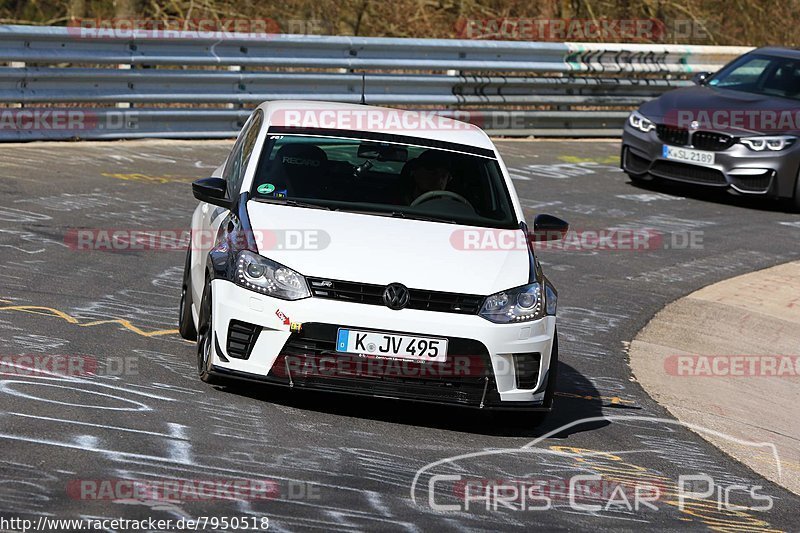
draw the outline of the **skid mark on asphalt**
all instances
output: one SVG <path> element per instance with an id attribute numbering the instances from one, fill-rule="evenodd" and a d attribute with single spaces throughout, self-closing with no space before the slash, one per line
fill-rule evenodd
<path id="1" fill-rule="evenodd" d="M 81 327 L 89 327 L 107 324 L 117 324 L 132 332 L 145 337 L 152 337 L 177 334 L 178 329 L 168 329 L 145 331 L 134 325 L 129 320 L 123 319 L 112 319 L 98 320 L 82 323 L 76 318 L 62 311 L 52 308 L 43 306 L 19 305 L 1 306 L 0 311 L 15 311 L 44 316 L 53 316 L 58 317 L 71 324 Z"/>

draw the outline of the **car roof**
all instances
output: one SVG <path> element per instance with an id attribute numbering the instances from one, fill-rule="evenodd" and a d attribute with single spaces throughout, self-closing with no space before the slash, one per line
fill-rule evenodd
<path id="1" fill-rule="evenodd" d="M 756 54 L 795 59 L 800 59 L 800 50 L 796 49 L 781 47 L 771 47 L 762 47 L 751 51 L 750 54 Z"/>
<path id="2" fill-rule="evenodd" d="M 434 111 L 414 111 L 366 105 L 362 105 L 334 102 L 297 100 L 266 101 L 258 106 L 265 114 L 265 123 L 269 126 L 291 126 L 312 127 L 319 122 L 318 128 L 390 134 L 458 144 L 482 148 L 494 151 L 494 146 L 485 132 L 475 125 L 441 116 L 432 117 Z M 368 127 L 354 127 L 370 119 L 364 117 L 378 118 Z M 405 127 L 421 123 L 423 127 Z M 330 128 L 333 123 L 336 127 Z"/>

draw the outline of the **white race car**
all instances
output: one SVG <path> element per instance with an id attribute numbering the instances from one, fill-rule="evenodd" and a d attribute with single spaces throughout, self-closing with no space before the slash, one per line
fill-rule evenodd
<path id="1" fill-rule="evenodd" d="M 210 177 L 193 182 L 193 193 L 200 202 L 192 217 L 192 238 L 186 258 L 179 325 L 183 338 L 196 339 L 199 377 L 207 383 L 238 378 L 292 387 L 494 409 L 551 410 L 557 369 L 556 291 L 535 258 L 530 241 L 562 238 L 568 223 L 548 215 L 538 215 L 530 232 L 509 174 L 495 146 L 484 132 L 473 125 L 420 112 L 324 102 L 280 101 L 261 104 L 247 120 L 224 165 Z"/>

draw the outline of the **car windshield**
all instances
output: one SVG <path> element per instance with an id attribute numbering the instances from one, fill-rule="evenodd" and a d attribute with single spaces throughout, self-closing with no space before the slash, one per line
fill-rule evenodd
<path id="1" fill-rule="evenodd" d="M 445 149 L 392 142 L 371 134 L 369 139 L 303 134 L 269 134 L 261 156 L 251 190 L 252 200 L 387 216 L 497 228 L 512 228 L 518 225 L 499 163 L 495 158 Z"/>
<path id="2" fill-rule="evenodd" d="M 761 55 L 746 55 L 730 64 L 713 76 L 708 82 L 708 86 L 751 93 L 782 97 L 800 101 L 800 59 L 796 59 Z"/>

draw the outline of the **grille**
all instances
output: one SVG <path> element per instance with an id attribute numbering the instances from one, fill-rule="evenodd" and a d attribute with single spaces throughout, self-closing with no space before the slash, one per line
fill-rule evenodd
<path id="1" fill-rule="evenodd" d="M 539 374 L 541 358 L 541 353 L 520 353 L 512 355 L 515 367 L 515 371 L 517 388 L 524 389 L 534 389 L 537 385 Z"/>
<path id="2" fill-rule="evenodd" d="M 386 286 L 344 281 L 338 281 L 315 278 L 308 278 L 311 288 L 312 295 L 316 297 L 346 301 L 371 305 L 384 305 L 383 298 L 383 292 Z M 477 314 L 484 300 L 483 296 L 441 292 L 413 289 L 409 289 L 410 300 L 406 308 L 420 310 L 465 314 Z"/>
<path id="3" fill-rule="evenodd" d="M 499 401 L 488 351 L 483 344 L 475 340 L 449 337 L 447 362 L 439 363 L 361 357 L 335 352 L 337 325 L 317 323 L 304 323 L 302 333 L 292 333 L 272 367 L 270 374 L 273 378 L 289 381 L 295 386 L 318 390 L 325 390 L 467 405 L 491 404 Z"/>
<path id="4" fill-rule="evenodd" d="M 727 185 L 727 182 L 722 172 L 717 170 L 693 165 L 663 160 L 656 160 L 650 170 L 650 174 L 665 178 L 706 185 Z"/>
<path id="5" fill-rule="evenodd" d="M 691 146 L 698 149 L 710 151 L 719 151 L 727 149 L 734 144 L 736 139 L 729 135 L 721 133 L 705 131 L 695 131 L 690 135 L 688 130 L 682 129 L 662 124 L 656 125 L 656 132 L 659 140 L 671 145 L 678 146 Z"/>
<path id="6" fill-rule="evenodd" d="M 736 187 L 744 191 L 757 192 L 766 192 L 770 187 L 772 178 L 774 173 L 771 171 L 760 175 L 750 176 L 731 176 L 731 180 Z"/>
<path id="7" fill-rule="evenodd" d="M 236 320 L 231 320 L 230 323 L 227 338 L 227 352 L 230 357 L 240 359 L 248 359 L 255 343 L 261 331 L 261 327 L 256 325 Z"/>
<path id="8" fill-rule="evenodd" d="M 689 142 L 689 134 L 688 130 L 668 126 L 663 124 L 656 125 L 656 132 L 659 139 L 668 144 L 679 146 L 688 146 Z"/>
<path id="9" fill-rule="evenodd" d="M 692 146 L 698 149 L 713 151 L 719 151 L 727 149 L 734 144 L 735 138 L 730 135 L 712 132 L 700 131 L 692 133 L 691 140 Z"/>
<path id="10" fill-rule="evenodd" d="M 645 173 L 648 169 L 650 165 L 650 161 L 634 153 L 628 148 L 626 148 L 625 155 L 625 170 L 635 173 Z"/>

